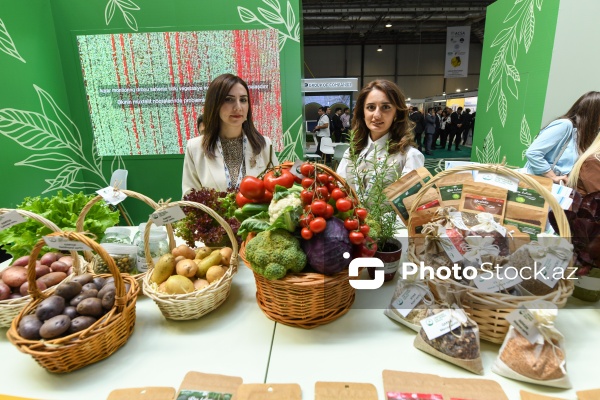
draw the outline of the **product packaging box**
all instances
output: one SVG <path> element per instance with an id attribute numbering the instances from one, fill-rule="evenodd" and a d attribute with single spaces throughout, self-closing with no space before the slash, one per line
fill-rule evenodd
<path id="1" fill-rule="evenodd" d="M 408 209 L 404 200 L 418 193 L 425 184 L 432 179 L 432 176 L 426 168 L 422 167 L 408 173 L 386 188 L 385 193 L 392 206 L 406 226 L 408 222 L 410 209 Z M 419 207 L 432 201 L 425 195 L 420 202 Z"/>

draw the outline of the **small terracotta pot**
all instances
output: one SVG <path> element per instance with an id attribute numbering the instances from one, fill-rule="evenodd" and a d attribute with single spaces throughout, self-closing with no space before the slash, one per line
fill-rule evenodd
<path id="1" fill-rule="evenodd" d="M 374 255 L 374 257 L 379 258 L 384 264 L 384 282 L 387 282 L 393 279 L 399 266 L 399 262 L 402 254 L 402 243 L 396 239 L 390 239 L 384 245 L 382 251 L 378 250 Z M 370 278 L 374 280 L 375 274 L 375 268 L 367 268 Z"/>

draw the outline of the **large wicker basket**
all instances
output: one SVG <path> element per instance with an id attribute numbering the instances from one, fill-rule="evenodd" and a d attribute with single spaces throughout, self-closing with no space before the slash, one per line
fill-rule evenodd
<path id="1" fill-rule="evenodd" d="M 568 297 L 573 293 L 574 285 L 571 280 L 563 279 L 559 281 L 552 292 L 542 296 L 517 296 L 501 293 L 493 293 L 482 291 L 475 287 L 466 286 L 451 280 L 442 281 L 434 279 L 432 287 L 434 291 L 437 284 L 448 284 L 468 290 L 463 305 L 465 310 L 478 325 L 481 339 L 495 343 L 502 343 L 508 331 L 509 323 L 505 320 L 506 315 L 518 307 L 520 303 L 533 300 L 545 300 L 555 304 L 560 308 L 565 306 Z M 453 174 L 473 170 L 497 173 L 519 179 L 537 191 L 549 204 L 555 215 L 560 235 L 570 242 L 571 233 L 565 214 L 553 195 L 534 179 L 527 175 L 501 165 L 491 164 L 479 165 L 475 164 L 456 167 L 439 173 L 424 185 L 418 193 L 409 215 L 415 212 L 416 208 L 425 192 L 443 177 Z M 409 260 L 417 264 L 421 261 L 415 253 L 415 238 L 409 238 Z M 572 262 L 569 266 L 569 271 L 572 267 Z M 409 218 L 409 232 L 411 222 Z"/>
<path id="2" fill-rule="evenodd" d="M 126 343 L 134 328 L 136 313 L 136 301 L 139 287 L 135 279 L 127 274 L 121 275 L 118 270 L 114 261 L 99 244 L 81 233 L 73 232 L 57 232 L 50 235 L 61 237 L 81 242 L 93 249 L 106 261 L 112 274 L 98 275 L 106 278 L 113 275 L 116 289 L 114 305 L 112 309 L 88 328 L 79 332 L 60 338 L 49 340 L 31 340 L 25 339 L 18 334 L 18 327 L 21 319 L 27 315 L 34 314 L 39 303 L 49 295 L 42 293 L 36 288 L 35 279 L 34 259 L 46 243 L 42 240 L 34 247 L 28 270 L 28 278 L 30 290 L 33 299 L 12 322 L 7 334 L 8 339 L 22 352 L 30 355 L 44 368 L 53 373 L 67 373 L 81 368 L 101 360 L 111 355 Z"/>
<path id="3" fill-rule="evenodd" d="M 276 280 L 268 280 L 253 270 L 257 289 L 256 298 L 259 306 L 269 319 L 286 325 L 307 329 L 311 329 L 324 324 L 330 323 L 348 312 L 355 299 L 355 289 L 349 283 L 350 277 L 348 271 L 344 270 L 336 274 L 329 276 L 315 272 L 288 273 L 284 278 Z M 353 198 L 357 198 L 356 192 L 333 170 L 323 164 L 314 164 L 318 170 L 322 170 L 335 178 Z M 253 268 L 245 257 L 245 251 L 246 243 L 254 237 L 250 234 L 241 247 L 240 256 L 248 267 Z M 282 165 L 289 168 L 290 162 Z"/>
<path id="4" fill-rule="evenodd" d="M 21 311 L 27 303 L 31 301 L 31 296 L 29 295 L 15 299 L 0 300 L 0 328 L 5 328 L 9 327 L 12 321 Z M 54 232 L 59 232 L 60 228 L 52 222 L 42 216 L 29 211 L 22 210 L 4 209 L 0 209 L 0 216 L 11 211 L 15 211 L 25 217 L 35 220 L 48 228 Z M 74 274 L 80 275 L 85 269 L 87 264 L 76 252 L 72 251 L 70 253 L 73 259 Z M 45 290 L 44 293 L 52 293 L 56 287 L 52 287 Z M 71 277 L 67 277 L 68 281 Z"/>
<path id="5" fill-rule="evenodd" d="M 83 232 L 84 228 L 85 217 L 92 207 L 104 197 L 98 195 L 89 201 L 84 207 L 76 223 L 76 228 L 78 232 Z M 117 189 L 129 197 L 137 199 L 143 202 L 155 210 L 159 208 L 159 204 L 153 200 L 146 196 L 137 192 L 123 189 Z M 171 224 L 166 224 L 166 228 L 168 236 L 171 251 L 175 246 L 175 238 Z M 84 254 L 85 259 L 90 262 L 88 266 L 88 271 L 94 273 L 94 268 L 93 255 L 90 251 L 85 251 Z M 134 276 L 141 288 L 142 282 L 145 272 L 134 275 Z"/>
<path id="6" fill-rule="evenodd" d="M 222 278 L 203 289 L 185 294 L 172 295 L 158 291 L 156 285 L 150 282 L 154 265 L 149 246 L 149 236 L 152 223 L 152 218 L 148 221 L 144 235 L 146 258 L 148 265 L 148 270 L 143 279 L 143 292 L 155 301 L 165 318 L 175 320 L 190 320 L 199 318 L 219 307 L 229 296 L 233 275 L 237 272 L 238 262 L 238 246 L 236 237 L 228 223 L 212 209 L 202 204 L 188 201 L 179 201 L 163 205 L 156 211 L 161 211 L 170 207 L 179 206 L 195 207 L 207 213 L 219 223 L 225 230 L 232 245 L 232 253 L 229 267 Z"/>

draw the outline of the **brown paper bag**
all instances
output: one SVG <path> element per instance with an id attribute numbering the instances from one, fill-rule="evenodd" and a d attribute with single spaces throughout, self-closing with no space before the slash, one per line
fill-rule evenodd
<path id="1" fill-rule="evenodd" d="M 578 397 L 578 400 L 596 400 L 600 399 L 600 389 L 592 389 L 594 390 L 577 391 L 576 393 Z"/>
<path id="2" fill-rule="evenodd" d="M 301 388 L 298 384 L 241 384 L 238 389 L 235 400 L 302 400 Z"/>
<path id="3" fill-rule="evenodd" d="M 216 393 L 234 395 L 236 394 L 238 388 L 243 382 L 242 378 L 222 375 L 202 373 L 191 371 L 187 373 L 182 382 L 177 393 L 177 397 L 187 396 L 186 398 L 193 396 L 199 397 L 203 395 L 205 396 L 211 393 Z"/>
<path id="4" fill-rule="evenodd" d="M 175 399 L 175 389 L 171 387 L 144 387 L 142 388 L 130 388 L 113 390 L 108 396 L 107 400 L 168 400 Z"/>
<path id="5" fill-rule="evenodd" d="M 495 220 L 500 223 L 504 220 L 507 196 L 507 190 L 496 186 L 482 183 L 475 183 L 471 184 L 464 184 L 459 205 L 459 209 L 462 213 L 463 219 L 468 227 L 478 224 L 478 222 L 475 217 L 477 214 L 486 212 L 492 214 Z"/>
<path id="6" fill-rule="evenodd" d="M 527 392 L 523 390 L 520 391 L 521 400 L 567 400 L 567 399 L 548 396 L 546 396 L 529 392 Z M 579 400 L 583 400 L 580 397 Z M 598 398 L 593 398 L 596 399 Z"/>
<path id="7" fill-rule="evenodd" d="M 315 400 L 377 400 L 378 396 L 377 391 L 374 385 L 369 383 L 343 382 L 316 382 L 315 387 Z"/>
<path id="8" fill-rule="evenodd" d="M 405 225 L 408 223 L 409 215 L 409 211 L 406 207 L 403 200 L 408 197 L 412 196 L 419 192 L 426 182 L 432 179 L 432 176 L 426 168 L 422 167 L 408 173 L 390 185 L 385 189 L 385 193 L 393 208 L 403 221 Z"/>
<path id="9" fill-rule="evenodd" d="M 462 192 L 463 184 L 468 183 L 473 183 L 473 178 L 471 172 L 467 173 L 458 173 L 446 176 L 440 179 L 436 182 L 436 186 L 438 189 L 442 206 L 446 207 L 450 206 L 458 208 L 460 201 Z"/>
<path id="10" fill-rule="evenodd" d="M 512 222 L 512 224 L 523 225 L 518 228 L 524 231 L 527 227 L 530 234 L 538 230 L 543 231 L 546 225 L 548 215 L 549 205 L 545 198 L 528 184 L 521 180 L 517 191 L 508 191 L 507 196 L 507 202 L 505 215 L 505 219 Z M 552 180 L 548 178 L 535 176 L 529 176 L 539 183 L 549 191 L 552 189 Z"/>

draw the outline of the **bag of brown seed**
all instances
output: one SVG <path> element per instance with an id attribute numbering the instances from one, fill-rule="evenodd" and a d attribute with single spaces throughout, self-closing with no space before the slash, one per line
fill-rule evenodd
<path id="1" fill-rule="evenodd" d="M 461 252 L 456 246 L 448 234 L 448 230 L 438 222 L 424 224 L 422 232 L 425 236 L 424 243 L 424 251 L 419 257 L 424 263 L 424 265 L 434 267 L 446 266 L 451 267 L 456 263 L 462 266 L 463 256 Z"/>
<path id="2" fill-rule="evenodd" d="M 461 298 L 466 294 L 466 289 L 457 289 L 444 285 L 437 285 L 437 291 L 440 299 L 445 300 L 445 307 L 429 311 L 429 315 L 420 321 L 421 329 L 414 342 L 416 348 L 436 357 L 461 367 L 471 372 L 482 375 L 483 367 L 480 355 L 480 342 L 478 325 L 468 317 L 461 307 Z"/>
<path id="3" fill-rule="evenodd" d="M 426 282 L 418 278 L 418 274 L 410 275 L 405 279 L 399 279 L 390 303 L 384 311 L 385 315 L 419 333 L 421 327 L 420 321 L 427 316 L 427 312 L 435 303 L 435 299 Z"/>
<path id="4" fill-rule="evenodd" d="M 572 387 L 567 374 L 563 335 L 555 328 L 554 321 L 558 313 L 556 305 L 546 301 L 539 300 L 522 303 L 522 307 L 512 312 L 507 318 L 511 325 L 491 371 L 511 379 L 548 386 L 568 389 Z"/>

